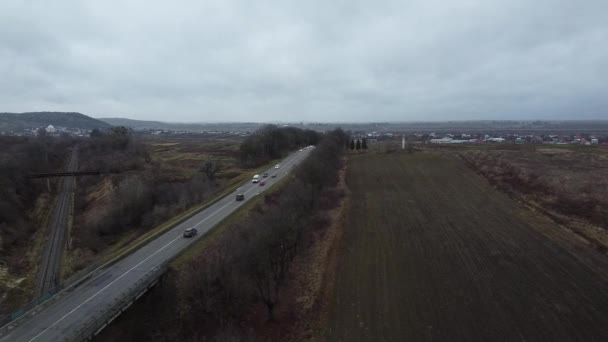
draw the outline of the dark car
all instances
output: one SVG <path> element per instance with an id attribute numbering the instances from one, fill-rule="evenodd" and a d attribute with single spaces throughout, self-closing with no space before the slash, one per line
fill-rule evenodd
<path id="1" fill-rule="evenodd" d="M 268 177 L 268 173 L 264 173 L 263 176 L 263 178 L 267 178 Z"/>
<path id="2" fill-rule="evenodd" d="M 261 181 L 259 184 L 260 186 L 264 186 L 266 184 L 265 181 Z"/>
<path id="3" fill-rule="evenodd" d="M 189 228 L 184 231 L 183 235 L 185 238 L 189 238 L 195 236 L 197 233 L 197 229 L 195 228 Z"/>
<path id="4" fill-rule="evenodd" d="M 236 197 L 236 201 L 243 201 L 245 199 L 244 194 L 237 194 Z"/>
<path id="5" fill-rule="evenodd" d="M 277 176 L 277 174 L 274 174 L 270 177 L 272 178 L 276 178 Z"/>

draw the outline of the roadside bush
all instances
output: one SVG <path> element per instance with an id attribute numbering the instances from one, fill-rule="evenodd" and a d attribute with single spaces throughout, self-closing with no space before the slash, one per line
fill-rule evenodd
<path id="1" fill-rule="evenodd" d="M 240 146 L 240 158 L 241 164 L 245 167 L 255 167 L 263 164 L 273 159 L 277 159 L 285 156 L 287 152 L 308 145 L 316 145 L 322 136 L 317 132 L 312 130 L 304 130 L 292 127 L 278 127 L 274 125 L 268 125 L 261 128 L 254 134 L 246 138 Z"/>
<path id="2" fill-rule="evenodd" d="M 604 209 L 608 206 L 608 197 L 606 193 L 608 182 L 598 177 L 588 177 L 577 179 L 571 179 L 567 177 L 560 178 L 557 182 L 548 183 L 538 171 L 525 170 L 512 164 L 501 154 L 491 154 L 478 151 L 461 155 L 466 162 L 494 185 L 506 192 L 523 194 L 531 197 L 541 204 L 562 214 L 582 218 L 604 227 L 608 226 L 608 210 Z"/>
<path id="3" fill-rule="evenodd" d="M 139 175 L 130 176 L 123 178 L 114 186 L 107 204 L 102 209 L 98 209 L 94 215 L 89 215 L 89 218 L 79 230 L 79 246 L 99 251 L 104 247 L 89 244 L 103 241 L 103 245 L 112 244 L 118 240 L 124 232 L 140 229 L 146 230 L 154 227 L 177 215 L 193 205 L 201 202 L 214 189 L 214 185 L 208 181 L 204 175 L 200 174 L 185 182 L 176 182 L 153 178 L 147 179 Z M 86 235 L 95 235 L 101 237 L 101 240 L 89 237 Z"/>
<path id="4" fill-rule="evenodd" d="M 581 217 L 602 225 L 607 225 L 608 223 L 607 216 L 602 212 L 599 200 L 587 194 L 572 195 L 572 194 L 561 193 L 556 196 L 556 198 L 552 206 L 560 212 L 569 215 L 573 215 Z"/>
<path id="5" fill-rule="evenodd" d="M 81 157 L 80 162 L 81 169 L 105 172 L 114 172 L 119 174 L 104 177 L 113 180 L 109 189 L 104 189 L 105 196 L 104 203 L 93 202 L 98 208 L 87 208 L 88 198 L 95 188 L 103 184 L 104 179 L 96 176 L 78 178 L 77 195 L 75 202 L 76 216 L 82 220 L 77 226 L 76 245 L 80 248 L 86 248 L 97 252 L 102 250 L 106 245 L 113 244 L 127 232 L 139 229 L 147 230 L 158 225 L 204 199 L 215 187 L 211 181 L 201 173 L 189 179 L 167 179 L 162 173 L 160 164 L 151 160 L 146 147 L 130 130 L 122 127 L 115 127 L 107 131 L 93 131 L 90 139 L 81 142 L 80 153 Z"/>
<path id="6" fill-rule="evenodd" d="M 340 129 L 325 135 L 311 155 L 296 169 L 296 174 L 280 191 L 265 196 L 264 204 L 253 209 L 245 221 L 231 225 L 216 244 L 205 249 L 180 268 L 180 272 L 170 271 L 162 285 L 154 290 L 155 301 L 146 301 L 137 309 L 145 312 L 170 311 L 152 318 L 151 330 L 144 335 L 137 335 L 139 339 L 196 341 L 194 340 L 213 340 L 217 338 L 242 338 L 248 332 L 240 330 L 239 326 L 255 306 L 262 304 L 266 307 L 268 320 L 276 319 L 275 307 L 281 300 L 282 290 L 288 282 L 287 275 L 294 257 L 311 245 L 313 232 L 327 226 L 329 219 L 326 210 L 334 207 L 341 194 L 334 190 L 342 163 L 342 154 L 348 138 Z M 165 317 L 173 317 L 169 322 Z"/>
<path id="7" fill-rule="evenodd" d="M 72 139 L 50 137 L 44 135 L 37 137 L 22 137 L 0 136 L 0 257 L 3 261 L 12 256 L 22 255 L 22 249 L 28 242 L 33 232 L 39 228 L 32 215 L 37 199 L 56 188 L 56 180 L 36 179 L 28 179 L 27 174 L 32 173 L 53 172 L 62 170 L 64 166 L 64 161 L 68 154 L 68 148 L 72 143 Z M 6 263 L 10 268 L 17 263 Z"/>

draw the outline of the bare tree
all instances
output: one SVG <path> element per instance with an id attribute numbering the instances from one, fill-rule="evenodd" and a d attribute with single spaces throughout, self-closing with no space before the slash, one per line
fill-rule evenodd
<path id="1" fill-rule="evenodd" d="M 201 169 L 201 173 L 202 171 L 207 177 L 210 181 L 214 180 L 216 175 L 221 169 L 221 164 L 217 161 L 208 159 L 204 164 Z"/>

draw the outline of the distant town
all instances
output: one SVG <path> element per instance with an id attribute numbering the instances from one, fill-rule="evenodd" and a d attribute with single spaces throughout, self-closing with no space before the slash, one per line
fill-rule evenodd
<path id="1" fill-rule="evenodd" d="M 11 136 L 36 136 L 42 134 L 49 136 L 53 136 L 57 137 L 62 136 L 82 137 L 89 138 L 93 129 L 78 128 L 49 125 L 45 127 L 44 126 L 35 128 L 25 128 L 21 130 L 0 131 L 0 135 Z M 196 134 L 200 135 L 223 136 L 231 135 L 232 136 L 248 136 L 252 134 L 252 132 L 246 131 L 203 131 L 178 130 L 158 129 L 144 129 L 142 130 L 136 130 L 135 133 L 146 135 L 187 135 Z"/>
<path id="2" fill-rule="evenodd" d="M 123 126 L 133 130 L 137 135 L 160 136 L 221 136 L 246 137 L 253 134 L 266 123 L 281 127 L 292 127 L 322 132 L 330 131 L 337 127 L 352 133 L 353 137 L 364 138 L 370 143 L 383 140 L 405 140 L 409 143 L 448 144 L 557 144 L 602 145 L 608 144 L 608 120 L 574 120 L 568 121 L 534 120 L 526 121 L 490 120 L 435 122 L 398 122 L 352 123 L 343 122 L 327 123 L 303 122 L 279 122 L 261 123 L 257 122 L 229 123 L 174 123 L 116 118 L 104 118 L 96 119 L 81 113 L 65 112 L 31 112 L 27 113 L 0 113 L 0 135 L 15 136 L 35 136 L 41 134 L 56 136 L 89 137 L 94 129 L 103 130 L 118 126 Z"/>
<path id="3" fill-rule="evenodd" d="M 608 145 L 608 135 L 574 134 L 528 134 L 506 133 L 491 134 L 481 133 L 450 133 L 440 134 L 432 132 L 431 133 L 391 132 L 380 133 L 374 132 L 354 132 L 356 137 L 361 138 L 366 138 L 368 142 L 373 143 L 382 140 L 388 140 L 398 138 L 403 138 L 410 142 L 438 144 L 481 144 L 486 143 L 495 144 L 500 143 L 523 144 L 553 144 L 604 145 Z"/>
<path id="4" fill-rule="evenodd" d="M 47 135 L 52 136 L 58 136 L 65 135 L 81 137 L 89 137 L 92 130 L 90 129 L 73 128 L 63 127 L 56 127 L 52 125 L 45 126 L 34 128 L 26 128 L 19 130 L 0 131 L 0 135 L 15 136 L 36 136 L 43 132 Z"/>
<path id="5" fill-rule="evenodd" d="M 455 132 L 451 133 L 421 132 L 404 131 L 400 130 L 379 132 L 356 129 L 351 131 L 354 137 L 361 139 L 365 138 L 370 143 L 386 140 L 399 139 L 403 138 L 412 143 L 449 144 L 495 144 L 499 143 L 522 144 L 559 144 L 564 145 L 568 144 L 585 145 L 608 145 L 608 133 L 600 134 L 578 133 L 529 133 L 481 132 L 467 133 Z M 36 136 L 42 133 L 51 136 L 89 137 L 93 129 L 89 129 L 49 125 L 33 128 L 26 128 L 19 130 L 0 131 L 0 135 L 17 136 Z M 231 130 L 199 130 L 145 129 L 136 129 L 137 134 L 157 136 L 176 135 L 197 135 L 245 137 L 255 133 L 251 131 Z M 303 128 L 307 128 L 316 124 L 300 124 L 283 124 L 279 126 L 291 126 Z M 314 127 L 315 130 L 320 131 L 319 127 Z"/>

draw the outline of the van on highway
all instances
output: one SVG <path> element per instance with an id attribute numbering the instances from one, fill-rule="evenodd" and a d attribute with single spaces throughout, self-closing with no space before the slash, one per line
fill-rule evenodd
<path id="1" fill-rule="evenodd" d="M 261 177 L 257 174 L 253 176 L 252 183 L 258 183 L 260 178 Z"/>
<path id="2" fill-rule="evenodd" d="M 236 195 L 236 201 L 243 201 L 245 199 L 244 194 L 240 193 Z"/>

